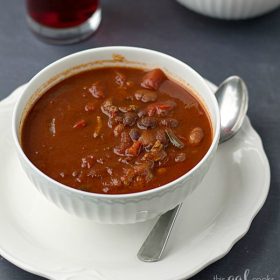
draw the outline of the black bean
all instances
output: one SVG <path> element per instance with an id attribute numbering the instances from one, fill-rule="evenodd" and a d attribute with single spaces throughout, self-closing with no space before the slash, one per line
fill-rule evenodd
<path id="1" fill-rule="evenodd" d="M 146 109 L 142 109 L 137 112 L 139 113 L 137 113 L 139 118 L 143 117 L 147 115 L 147 110 Z"/>
<path id="2" fill-rule="evenodd" d="M 130 137 L 133 141 L 137 141 L 138 140 L 140 136 L 140 131 L 136 128 L 132 128 L 134 129 L 131 129 L 129 133 Z"/>
<path id="3" fill-rule="evenodd" d="M 146 116 L 147 117 L 142 117 L 138 122 L 137 124 L 139 128 L 143 129 L 152 128 L 156 127 L 158 123 L 158 119 L 154 117 L 150 117 Z"/>
<path id="4" fill-rule="evenodd" d="M 136 122 L 138 118 L 137 114 L 134 112 L 128 112 L 124 114 L 123 121 L 124 126 L 133 126 Z"/>

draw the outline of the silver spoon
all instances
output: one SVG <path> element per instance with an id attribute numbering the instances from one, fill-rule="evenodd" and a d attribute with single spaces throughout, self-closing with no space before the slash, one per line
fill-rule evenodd
<path id="1" fill-rule="evenodd" d="M 221 118 L 221 128 L 220 143 L 228 140 L 238 132 L 246 115 L 248 107 L 248 91 L 246 85 L 242 79 L 237 76 L 231 76 L 224 81 L 218 88 L 215 93 L 220 110 Z M 177 216 L 182 205 L 182 203 L 160 216 L 153 228 L 141 247 L 137 255 L 140 260 L 146 262 L 156 262 L 160 260 L 175 222 Z"/>

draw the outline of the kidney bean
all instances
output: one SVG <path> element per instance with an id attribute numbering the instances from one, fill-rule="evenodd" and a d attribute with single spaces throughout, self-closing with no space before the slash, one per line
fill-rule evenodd
<path id="1" fill-rule="evenodd" d="M 154 91 L 149 90 L 145 89 L 140 89 L 135 92 L 135 98 L 138 100 L 140 100 L 145 103 L 149 102 L 153 102 L 156 101 L 157 97 L 157 93 Z"/>
<path id="2" fill-rule="evenodd" d="M 194 127 L 196 128 L 192 129 L 189 135 L 189 143 L 193 145 L 197 145 L 201 142 L 204 137 L 204 133 L 202 129 L 203 128 L 198 127 Z"/>
<path id="3" fill-rule="evenodd" d="M 123 119 L 123 125 L 126 126 L 133 126 L 136 122 L 138 118 L 137 114 L 134 112 L 128 112 L 124 114 Z"/>
<path id="4" fill-rule="evenodd" d="M 143 129 L 152 128 L 156 127 L 158 122 L 157 118 L 153 117 L 150 117 L 146 116 L 148 117 L 143 117 L 139 120 L 138 120 L 137 124 L 140 129 Z"/>
<path id="5" fill-rule="evenodd" d="M 142 80 L 141 85 L 144 88 L 156 90 L 158 89 L 164 80 L 166 80 L 166 76 L 161 69 L 153 69 L 145 74 Z"/>
<path id="6" fill-rule="evenodd" d="M 140 131 L 136 128 L 132 128 L 129 133 L 130 137 L 132 141 L 137 141 L 139 139 L 140 135 Z"/>
<path id="7" fill-rule="evenodd" d="M 102 87 L 98 82 L 93 84 L 92 85 L 88 90 L 89 90 L 89 91 L 92 95 L 94 97 L 98 99 L 106 97 L 105 96 L 103 85 Z"/>

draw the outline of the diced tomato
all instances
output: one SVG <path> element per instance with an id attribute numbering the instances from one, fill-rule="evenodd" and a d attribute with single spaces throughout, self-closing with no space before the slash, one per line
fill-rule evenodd
<path id="1" fill-rule="evenodd" d="M 142 145 L 143 144 L 139 141 L 135 141 L 132 145 L 131 147 L 130 147 L 126 150 L 126 154 L 129 156 L 137 156 L 140 152 Z"/>

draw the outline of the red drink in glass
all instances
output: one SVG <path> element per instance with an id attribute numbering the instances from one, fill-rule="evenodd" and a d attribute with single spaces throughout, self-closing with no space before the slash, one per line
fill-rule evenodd
<path id="1" fill-rule="evenodd" d="M 26 0 L 28 15 L 28 21 L 31 28 L 37 35 L 50 42 L 55 43 L 71 43 L 79 41 L 89 36 L 98 28 L 101 18 L 101 13 L 99 5 L 99 0 Z"/>

